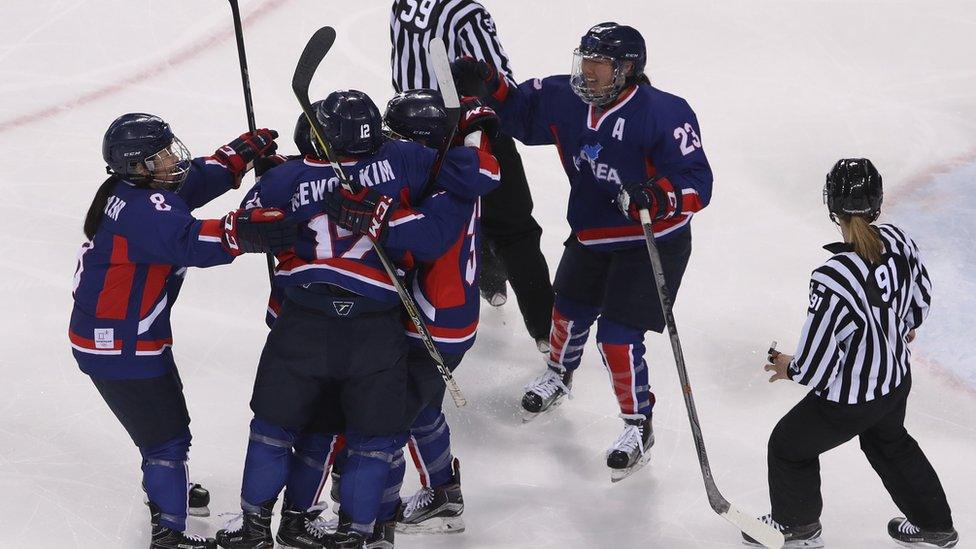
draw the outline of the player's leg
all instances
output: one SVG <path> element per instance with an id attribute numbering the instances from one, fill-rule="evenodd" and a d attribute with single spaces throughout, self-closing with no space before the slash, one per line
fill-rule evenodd
<path id="1" fill-rule="evenodd" d="M 912 379 L 908 376 L 896 390 L 882 398 L 895 400 L 893 409 L 876 424 L 860 435 L 861 448 L 904 517 L 898 517 L 891 520 L 888 526 L 889 534 L 900 543 L 926 543 L 938 547 L 951 547 L 958 541 L 958 534 L 953 527 L 951 512 L 942 485 L 936 472 L 915 440 L 904 427 L 907 400 Z"/>
<path id="2" fill-rule="evenodd" d="M 546 340 L 553 301 L 553 293 L 548 267 L 540 248 L 541 228 L 532 216 L 533 203 L 520 157 L 512 138 L 502 135 L 492 142 L 493 153 L 500 164 L 502 181 L 499 187 L 482 198 L 482 231 L 503 266 L 516 297 L 528 332 L 537 342 Z"/>
<path id="3" fill-rule="evenodd" d="M 149 379 L 112 380 L 92 379 L 97 389 L 139 449 L 142 456 L 143 486 L 147 496 L 152 526 L 152 549 L 163 549 L 183 544 L 187 547 L 213 547 L 213 541 L 185 534 L 188 507 L 188 479 L 187 460 L 190 443 L 189 418 L 180 381 L 175 369 L 169 374 Z"/>
<path id="4" fill-rule="evenodd" d="M 611 471 L 611 479 L 618 482 L 647 463 L 650 456 L 648 450 L 654 443 L 652 414 L 655 398 L 650 389 L 644 338 L 646 331 L 664 332 L 665 322 L 650 261 L 645 249 L 641 247 L 613 252 L 607 275 L 606 291 L 603 297 L 603 311 L 598 324 L 597 343 L 620 409 L 620 416 L 624 421 L 624 430 L 607 452 L 607 464 Z M 685 232 L 659 242 L 658 248 L 668 289 L 672 300 L 676 298 L 691 252 L 691 233 Z"/>
<path id="5" fill-rule="evenodd" d="M 481 237 L 479 253 L 480 266 L 478 282 L 481 297 L 491 305 L 495 307 L 499 307 L 507 302 L 507 275 L 501 262 L 488 239 Z"/>
<path id="6" fill-rule="evenodd" d="M 559 404 L 564 396 L 570 392 L 573 373 L 581 362 L 584 346 L 589 336 L 590 328 L 600 312 L 599 304 L 603 296 L 610 259 L 610 254 L 589 250 L 573 236 L 566 241 L 564 252 L 557 270 L 554 286 L 556 294 L 555 303 L 551 311 L 550 348 L 547 358 L 545 372 L 526 386 L 522 400 L 523 418 L 527 421 Z"/>
<path id="7" fill-rule="evenodd" d="M 272 546 L 271 523 L 273 506 L 289 477 L 293 445 L 314 416 L 321 394 L 322 383 L 319 371 L 324 363 L 326 344 L 321 334 L 331 328 L 328 317 L 286 300 L 265 344 L 258 367 L 250 405 L 254 415 L 251 424 L 242 482 L 241 499 L 242 514 L 217 533 L 217 542 L 224 548 L 263 548 Z"/>

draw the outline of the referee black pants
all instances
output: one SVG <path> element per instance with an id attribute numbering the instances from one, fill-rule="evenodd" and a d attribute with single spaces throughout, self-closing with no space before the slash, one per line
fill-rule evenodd
<path id="1" fill-rule="evenodd" d="M 900 386 L 884 397 L 855 405 L 834 403 L 810 393 L 782 418 L 771 434 L 768 447 L 768 471 L 772 518 L 781 524 L 795 526 L 810 524 L 819 521 L 823 505 L 820 488 L 819 455 L 858 436 L 862 450 L 897 506 L 914 525 L 926 530 L 944 531 L 952 528 L 951 513 L 939 478 L 917 443 L 907 432 L 904 426 L 907 399 L 912 379 L 907 376 Z"/>
<path id="2" fill-rule="evenodd" d="M 506 274 L 514 292 L 529 334 L 535 339 L 547 339 L 549 334 L 553 295 L 548 267 L 540 248 L 541 228 L 532 216 L 533 204 L 521 159 L 513 139 L 501 134 L 492 144 L 492 150 L 500 165 L 501 182 L 499 187 L 482 198 L 481 228 L 489 249 L 482 248 L 482 266 L 481 283 L 489 290 L 503 285 Z"/>

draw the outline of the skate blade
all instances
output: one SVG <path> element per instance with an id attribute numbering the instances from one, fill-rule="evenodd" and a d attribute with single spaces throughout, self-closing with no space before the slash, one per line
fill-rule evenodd
<path id="1" fill-rule="evenodd" d="M 825 547 L 822 537 L 818 536 L 807 540 L 792 540 L 788 541 L 783 545 L 783 549 L 816 549 Z M 743 545 L 751 547 L 764 547 L 761 543 L 747 541 L 743 539 Z"/>
<path id="2" fill-rule="evenodd" d="M 537 413 L 527 411 L 520 406 L 520 410 L 523 424 L 531 422 L 537 418 L 550 412 L 554 409 L 560 406 L 565 398 L 565 395 L 557 400 L 547 408 Z"/>
<path id="3" fill-rule="evenodd" d="M 435 517 L 417 524 L 398 522 L 396 526 L 396 532 L 407 535 L 420 534 L 446 534 L 461 533 L 466 529 L 462 516 L 455 516 L 453 517 Z"/>
<path id="4" fill-rule="evenodd" d="M 955 547 L 956 543 L 949 545 L 940 545 L 932 543 L 924 542 L 920 542 L 916 543 L 906 542 L 898 540 L 892 540 L 899 545 L 904 547 L 915 548 L 922 547 L 939 549 L 944 548 L 948 548 Z"/>
<path id="5" fill-rule="evenodd" d="M 188 515 L 195 517 L 209 517 L 211 513 L 209 507 L 205 506 L 201 507 L 188 507 Z"/>
<path id="6" fill-rule="evenodd" d="M 642 455 L 640 459 L 631 466 L 624 469 L 611 469 L 611 482 L 616 483 L 628 477 L 643 467 L 649 462 L 651 455 L 649 450 Z"/>

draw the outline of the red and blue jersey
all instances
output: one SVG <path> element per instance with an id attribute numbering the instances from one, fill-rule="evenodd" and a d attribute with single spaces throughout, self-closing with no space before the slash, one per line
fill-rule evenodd
<path id="1" fill-rule="evenodd" d="M 137 187 L 121 179 L 107 202 L 101 223 L 93 238 L 82 245 L 74 278 L 74 303 L 68 333 L 74 356 L 83 372 L 97 378 L 114 379 L 148 378 L 166 374 L 174 365 L 171 349 L 173 340 L 170 322 L 170 311 L 178 295 L 188 266 L 205 267 L 230 263 L 233 258 L 221 245 L 221 220 L 196 220 L 190 212 L 229 190 L 235 183 L 234 177 L 223 165 L 211 158 L 193 159 L 186 181 L 177 192 Z"/>
<path id="2" fill-rule="evenodd" d="M 701 143 L 699 126 L 695 114 L 684 99 L 647 85 L 630 86 L 609 108 L 601 109 L 586 104 L 574 94 L 567 75 L 527 81 L 516 87 L 504 82 L 489 100 L 501 117 L 503 131 L 527 145 L 555 144 L 571 186 L 567 217 L 570 226 L 581 243 L 598 249 L 609 250 L 642 245 L 644 237 L 640 224 L 621 214 L 615 202 L 622 185 L 656 178 L 673 199 L 674 214 L 655 222 L 653 228 L 656 238 L 665 238 L 688 228 L 692 215 L 706 206 L 711 198 L 713 176 Z"/>
<path id="3" fill-rule="evenodd" d="M 279 207 L 299 222 L 299 237 L 292 251 L 279 254 L 274 283 L 280 287 L 313 283 L 328 283 L 374 300 L 393 304 L 399 301 L 396 290 L 375 253 L 368 237 L 352 233 L 334 223 L 325 212 L 323 199 L 339 185 L 339 179 L 329 164 L 312 156 L 286 162 L 265 173 L 244 200 L 243 207 Z M 390 140 L 372 156 L 352 158 L 342 162 L 344 173 L 364 186 L 400 201 L 400 206 L 391 218 L 389 231 L 384 247 L 389 257 L 405 271 L 413 267 L 415 257 L 438 257 L 456 238 L 454 231 L 434 222 L 443 219 L 440 213 L 415 211 L 409 205 L 419 199 L 437 152 L 412 142 Z M 458 147 L 448 151 L 436 182 L 439 189 L 455 189 L 481 185 L 495 186 L 499 178 L 498 164 L 492 155 L 474 148 Z M 422 219 L 427 219 L 427 223 L 410 225 Z"/>

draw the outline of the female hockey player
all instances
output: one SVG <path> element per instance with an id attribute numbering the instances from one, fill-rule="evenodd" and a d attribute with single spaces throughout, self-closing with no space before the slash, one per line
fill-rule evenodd
<path id="1" fill-rule="evenodd" d="M 882 177 L 868 159 L 841 159 L 827 175 L 824 196 L 830 218 L 839 225 L 844 241 L 824 247 L 834 255 L 811 275 L 807 318 L 795 356 L 771 350 L 766 370 L 774 373 L 769 382 L 786 379 L 811 387 L 811 391 L 781 419 L 772 432 L 768 446 L 768 478 L 772 511 L 762 519 L 785 533 L 787 547 L 823 547 L 819 520 L 823 505 L 820 489 L 819 456 L 857 436 L 864 453 L 904 517 L 893 518 L 888 524 L 888 535 L 905 546 L 954 547 L 958 540 L 944 492 L 936 472 L 904 425 L 907 398 L 911 388 L 910 343 L 927 315 L 931 297 L 931 284 L 915 243 L 902 229 L 890 224 L 872 225 L 881 212 Z"/>
<path id="2" fill-rule="evenodd" d="M 588 29 L 575 53 L 573 74 L 530 80 L 518 86 L 509 83 L 485 62 L 463 57 L 452 65 L 462 93 L 486 97 L 502 119 L 502 130 L 527 145 L 555 144 L 571 186 L 567 217 L 573 233 L 568 240 L 554 280 L 555 299 L 546 372 L 527 386 L 521 403 L 527 420 L 554 407 L 571 389 L 573 372 L 579 365 L 591 325 L 597 322 L 597 344 L 611 380 L 626 427 L 606 456 L 613 480 L 621 479 L 646 463 L 653 440 L 651 418 L 655 395 L 650 391 L 643 339 L 648 330 L 661 333 L 665 325 L 637 211 L 649 210 L 669 289 L 677 291 L 691 251 L 690 221 L 693 214 L 709 204 L 713 176 L 702 147 L 696 116 L 685 100 L 652 87 L 644 72 L 647 48 L 638 30 L 614 23 L 603 23 Z"/>
<path id="3" fill-rule="evenodd" d="M 83 223 L 87 240 L 81 248 L 74 280 L 74 304 L 68 333 L 74 357 L 142 453 L 143 485 L 151 512 L 152 549 L 215 547 L 213 541 L 184 533 L 188 502 L 187 454 L 190 444 L 189 417 L 171 348 L 170 311 L 176 299 L 188 266 L 205 267 L 229 263 L 240 253 L 274 251 L 291 245 L 296 229 L 279 210 L 233 211 L 222 219 L 196 220 L 189 212 L 238 185 L 255 158 L 274 151 L 276 133 L 265 129 L 242 135 L 209 157 L 193 159 L 165 121 L 150 114 L 132 113 L 121 116 L 110 125 L 103 139 L 103 156 L 110 176 L 99 188 Z M 208 499 L 207 493 L 196 486 L 194 497 Z"/>
<path id="4" fill-rule="evenodd" d="M 327 543 L 338 548 L 357 548 L 373 533 L 392 463 L 407 439 L 407 345 L 398 297 L 372 248 L 372 240 L 380 243 L 400 266 L 409 271 L 416 256 L 421 258 L 433 247 L 444 247 L 455 240 L 456 232 L 413 223 L 425 216 L 409 207 L 420 199 L 436 152 L 419 144 L 383 139 L 380 114 L 369 96 L 353 90 L 331 93 L 316 111 L 326 138 L 341 159 L 345 173 L 365 187 L 355 195 L 339 188 L 339 179 L 330 164 L 314 157 L 286 163 L 267 172 L 249 195 L 248 205 L 283 206 L 300 225 L 299 241 L 278 267 L 276 279 L 285 289 L 285 299 L 262 354 L 251 403 L 254 414 L 243 479 L 241 520 L 218 532 L 217 543 L 226 548 L 271 547 L 270 521 L 276 498 L 289 477 L 294 445 L 323 408 L 323 397 L 332 393 L 345 422 L 347 454 L 340 491 L 340 528 L 332 538 L 311 527 L 289 546 L 312 547 Z M 438 186 L 462 185 L 478 178 L 498 182 L 498 164 L 489 153 L 472 147 L 449 150 L 437 180 Z"/>

